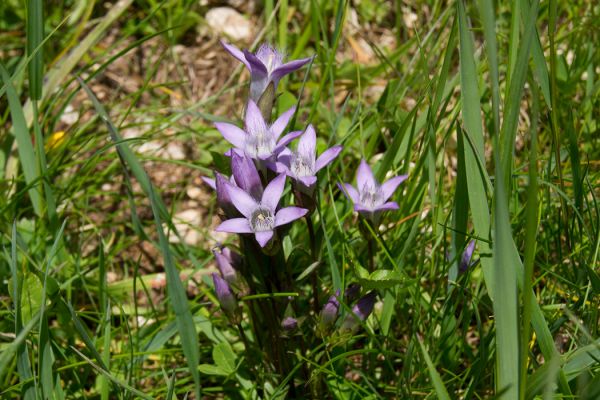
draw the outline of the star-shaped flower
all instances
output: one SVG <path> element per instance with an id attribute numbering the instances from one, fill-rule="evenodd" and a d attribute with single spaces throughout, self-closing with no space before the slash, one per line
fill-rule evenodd
<path id="1" fill-rule="evenodd" d="M 283 55 L 272 47 L 266 44 L 261 45 L 254 55 L 246 49 L 242 51 L 233 45 L 223 42 L 221 42 L 224 48 L 232 55 L 246 66 L 251 73 L 250 98 L 256 102 L 258 102 L 268 85 L 272 82 L 276 90 L 279 81 L 282 77 L 300 68 L 312 60 L 312 58 L 306 58 L 283 63 Z"/>
<path id="2" fill-rule="evenodd" d="M 274 159 L 291 141 L 303 133 L 300 131 L 291 132 L 279 139 L 284 130 L 295 111 L 295 107 L 293 107 L 279 116 L 272 125 L 268 126 L 256 103 L 252 100 L 250 100 L 247 107 L 245 119 L 245 127 L 242 129 L 233 124 L 221 122 L 214 123 L 216 127 L 227 141 L 229 141 L 235 148 L 232 152 L 236 152 L 240 155 L 244 153 L 253 159 L 264 160 Z"/>
<path id="3" fill-rule="evenodd" d="M 317 180 L 316 173 L 333 161 L 341 152 L 343 146 L 335 146 L 324 151 L 317 159 L 316 154 L 316 133 L 314 127 L 310 124 L 300 138 L 298 142 L 298 146 L 296 151 L 292 151 L 286 148 L 279 154 L 276 166 L 277 172 L 283 172 L 307 188 L 313 187 Z"/>
<path id="4" fill-rule="evenodd" d="M 373 222 L 377 222 L 379 215 L 384 211 L 391 210 L 395 210 L 399 208 L 398 204 L 393 201 L 387 201 L 393 194 L 397 188 L 407 177 L 407 175 L 401 175 L 390 179 L 383 184 L 379 184 L 375 178 L 371 169 L 365 160 L 361 160 L 357 173 L 357 189 L 347 183 L 340 184 L 339 186 L 346 195 L 354 204 L 354 210 L 362 214 Z"/>
<path id="5" fill-rule="evenodd" d="M 260 201 L 256 200 L 242 189 L 232 185 L 227 188 L 232 202 L 237 209 L 244 217 L 242 218 L 232 218 L 221 223 L 215 231 L 235 233 L 253 233 L 257 241 L 264 248 L 273 236 L 275 228 L 289 223 L 304 216 L 309 211 L 305 209 L 297 207 L 286 207 L 279 210 L 276 210 L 284 189 L 286 176 L 282 174 L 272 180 L 264 190 L 262 197 Z"/>

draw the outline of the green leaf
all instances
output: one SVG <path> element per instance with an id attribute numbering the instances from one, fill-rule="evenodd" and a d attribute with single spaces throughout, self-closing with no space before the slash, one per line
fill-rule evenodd
<path id="1" fill-rule="evenodd" d="M 198 366 L 198 370 L 202 373 L 207 375 L 228 376 L 231 374 L 229 373 L 218 366 L 210 364 L 201 364 Z"/>
<path id="2" fill-rule="evenodd" d="M 222 342 L 214 346 L 212 354 L 215 364 L 225 372 L 227 373 L 227 375 L 234 373 L 236 369 L 236 362 L 235 364 L 236 357 L 230 345 L 226 342 Z"/>

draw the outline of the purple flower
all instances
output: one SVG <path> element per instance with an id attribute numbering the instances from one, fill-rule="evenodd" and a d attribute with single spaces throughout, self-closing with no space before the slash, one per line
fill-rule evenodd
<path id="1" fill-rule="evenodd" d="M 216 295 L 223 310 L 233 323 L 240 323 L 241 317 L 240 310 L 236 299 L 230 288 L 228 283 L 216 273 L 213 273 L 212 276 L 215 288 Z"/>
<path id="2" fill-rule="evenodd" d="M 277 172 L 282 172 L 299 182 L 306 188 L 312 187 L 316 182 L 316 176 L 317 172 L 329 164 L 338 156 L 342 149 L 342 146 L 335 146 L 326 150 L 317 159 L 316 154 L 316 135 L 314 127 L 310 124 L 300 138 L 298 142 L 298 146 L 296 151 L 285 149 L 279 154 L 276 166 Z"/>
<path id="3" fill-rule="evenodd" d="M 247 107 L 245 119 L 245 126 L 244 130 L 232 124 L 220 122 L 215 123 L 216 127 L 227 141 L 228 141 L 236 147 L 231 153 L 245 154 L 254 159 L 263 160 L 274 159 L 292 140 L 301 135 L 301 131 L 291 132 L 279 139 L 284 130 L 295 111 L 295 107 L 293 107 L 282 114 L 279 117 L 272 125 L 268 126 L 257 105 L 253 100 L 250 100 Z"/>
<path id="4" fill-rule="evenodd" d="M 472 256 L 475 246 L 475 241 L 471 240 L 468 244 L 463 253 L 459 265 L 459 273 L 463 273 L 466 272 L 469 267 L 475 263 L 471 262 Z"/>
<path id="5" fill-rule="evenodd" d="M 228 248 L 224 247 L 220 248 L 217 247 L 212 250 L 216 260 L 217 266 L 223 278 L 228 284 L 239 292 L 242 296 L 249 293 L 249 289 L 247 284 L 243 277 L 239 273 L 234 266 L 241 264 L 241 258 L 238 254 L 233 252 Z"/>
<path id="6" fill-rule="evenodd" d="M 321 332 L 325 333 L 335 322 L 337 318 L 340 305 L 338 298 L 340 294 L 339 288 L 334 295 L 330 296 L 327 302 L 324 306 L 321 312 L 320 317 L 320 328 Z"/>
<path id="7" fill-rule="evenodd" d="M 372 312 L 376 299 L 376 291 L 371 291 L 360 299 L 357 302 L 352 309 L 352 313 L 347 314 L 345 318 L 340 327 L 340 332 L 342 333 L 355 332 L 358 328 L 360 326 L 360 322 L 364 322 Z"/>
<path id="8" fill-rule="evenodd" d="M 285 317 L 281 323 L 281 326 L 285 331 L 290 332 L 296 329 L 298 325 L 298 321 L 295 318 L 291 317 Z"/>
<path id="9" fill-rule="evenodd" d="M 351 304 L 353 302 L 360 296 L 361 286 L 357 283 L 351 283 L 345 290 L 344 295 L 344 299 L 347 304 Z"/>
<path id="10" fill-rule="evenodd" d="M 258 200 L 262 197 L 263 189 L 261 180 L 253 160 L 245 155 L 241 155 L 233 152 L 231 160 L 232 172 L 232 176 L 228 179 L 222 174 L 215 172 L 216 179 L 202 177 L 204 182 L 216 191 L 217 195 L 217 203 L 228 217 L 240 216 L 238 212 L 231 201 L 229 194 L 226 188 L 232 185 L 239 187 L 248 193 L 254 198 Z"/>
<path id="11" fill-rule="evenodd" d="M 255 54 L 251 53 L 247 50 L 242 51 L 232 45 L 222 41 L 221 43 L 227 51 L 246 66 L 251 73 L 250 98 L 256 102 L 258 101 L 268 85 L 272 82 L 276 90 L 279 81 L 282 77 L 300 68 L 309 62 L 312 58 L 306 58 L 283 63 L 284 56 L 272 47 L 266 44 L 261 45 Z"/>
<path id="12" fill-rule="evenodd" d="M 261 200 L 257 201 L 251 196 L 243 190 L 235 186 L 231 185 L 227 188 L 231 199 L 234 205 L 237 209 L 244 217 L 230 219 L 223 222 L 216 228 L 217 231 L 235 233 L 254 233 L 257 241 L 261 247 L 265 246 L 273 236 L 275 228 L 289 223 L 304 216 L 308 210 L 297 207 L 287 207 L 276 211 L 277 206 L 283 193 L 286 178 L 283 173 L 272 180 L 264 190 Z"/>
<path id="13" fill-rule="evenodd" d="M 398 204 L 393 201 L 386 201 L 391 197 L 398 186 L 401 183 L 408 177 L 404 175 L 394 177 L 380 185 L 375 178 L 371 169 L 364 159 L 362 159 L 357 172 L 357 189 L 347 183 L 339 185 L 348 198 L 349 197 L 354 204 L 354 210 L 362 214 L 376 223 L 380 213 L 387 210 L 395 210 L 399 208 Z"/>

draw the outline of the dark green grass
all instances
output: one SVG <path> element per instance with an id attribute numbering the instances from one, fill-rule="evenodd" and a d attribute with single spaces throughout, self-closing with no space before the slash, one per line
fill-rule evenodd
<path id="1" fill-rule="evenodd" d="M 280 111 L 299 100 L 298 130 L 311 120 L 320 138 L 319 145 L 343 143 L 343 155 L 321 175 L 319 211 L 315 218 L 320 244 L 318 274 L 323 300 L 335 289 L 355 280 L 379 290 L 380 304 L 357 336 L 341 345 L 328 338 L 319 346 L 291 356 L 297 369 L 307 368 L 320 378 L 332 398 L 598 398 L 600 349 L 598 340 L 600 219 L 599 193 L 600 9 L 592 2 L 530 1 L 416 2 L 268 1 L 250 17 L 261 22 L 264 38 L 286 49 L 291 58 L 317 55 L 308 75 L 297 74 L 283 81 L 276 109 Z M 0 199 L 0 398 L 155 398 L 283 396 L 290 378 L 269 376 L 257 355 L 246 351 L 238 332 L 219 311 L 208 278 L 212 240 L 193 245 L 168 243 L 175 231 L 173 216 L 187 204 L 185 189 L 210 172 L 227 146 L 210 122 L 238 119 L 246 89 L 239 67 L 228 66 L 224 86 L 204 100 L 194 100 L 174 45 L 187 45 L 203 28 L 206 8 L 188 0 L 122 2 L 108 9 L 93 2 L 29 2 L 3 2 L 0 104 L 0 184 L 4 195 Z M 400 210 L 387 215 L 379 232 L 364 229 L 335 183 L 352 180 L 361 157 L 373 164 L 377 175 L 409 173 L 398 199 Z M 151 54 L 139 90 L 129 93 L 119 87 L 97 100 L 107 69 L 142 46 Z M 149 140 L 165 146 L 175 137 L 193 150 L 187 159 L 174 161 L 136 151 Z M 49 144 L 70 102 L 76 101 L 81 115 L 57 146 Z M 298 260 L 309 239 L 296 225 L 284 245 L 286 256 Z M 369 43 L 374 61 L 368 65 L 354 63 L 349 37 Z M 476 265 L 463 274 L 457 272 L 459 256 L 470 239 L 476 240 Z M 202 205 L 207 217 L 195 229 L 208 238 L 215 205 L 212 200 Z M 157 179 L 157 170 L 176 166 L 182 176 L 175 184 Z M 375 276 L 365 272 L 369 262 L 365 233 L 375 244 Z M 154 74 L 166 65 L 177 65 L 170 81 L 157 82 Z M 392 51 L 377 42 L 381 31 L 401 40 Z M 347 29 L 355 12 L 363 29 L 353 34 Z M 181 94 L 181 106 L 170 106 L 168 90 Z M 161 272 L 166 272 L 166 288 L 152 288 Z M 300 298 L 309 297 L 308 279 L 300 282 Z M 127 128 L 142 133 L 137 139 L 121 138 Z M 299 261 L 292 271 L 298 277 L 309 266 Z M 413 27 L 407 24 L 409 11 L 418 17 Z M 308 306 L 306 324 L 315 323 Z M 241 327 L 254 340 L 246 320 Z M 119 29 L 115 39 L 107 40 L 112 29 Z"/>

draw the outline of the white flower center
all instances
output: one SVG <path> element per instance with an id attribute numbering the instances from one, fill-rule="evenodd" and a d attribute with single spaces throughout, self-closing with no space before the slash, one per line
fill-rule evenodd
<path id="1" fill-rule="evenodd" d="M 293 153 L 290 168 L 291 172 L 297 177 L 307 177 L 314 176 L 314 166 L 312 160 L 307 159 L 303 157 L 297 153 Z"/>
<path id="2" fill-rule="evenodd" d="M 270 209 L 262 207 L 258 207 L 252 214 L 250 220 L 250 225 L 254 232 L 272 231 L 275 226 L 275 219 L 273 213 Z"/>
<path id="3" fill-rule="evenodd" d="M 246 138 L 246 151 L 250 156 L 254 158 L 271 155 L 276 145 L 275 139 L 271 133 L 268 129 L 262 129 L 258 131 L 250 131 Z"/>
<path id="4" fill-rule="evenodd" d="M 383 195 L 379 187 L 374 187 L 365 185 L 359 193 L 359 199 L 361 204 L 366 207 L 372 209 L 382 204 L 383 204 Z"/>

